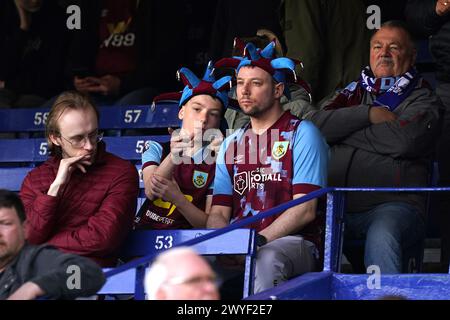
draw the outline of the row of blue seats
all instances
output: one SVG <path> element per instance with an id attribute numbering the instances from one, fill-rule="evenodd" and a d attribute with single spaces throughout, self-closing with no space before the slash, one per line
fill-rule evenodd
<path id="1" fill-rule="evenodd" d="M 48 158 L 48 146 L 46 140 L 42 138 L 32 138 L 30 139 L 0 139 L 0 188 L 4 188 L 14 191 L 19 191 L 23 180 L 28 172 Z M 153 107 L 142 106 L 100 107 L 100 129 L 142 129 L 176 127 L 181 124 L 177 116 L 178 106 L 174 104 L 159 104 Z M 256 250 L 254 230 L 241 229 L 195 245 L 195 249 L 201 254 L 209 255 L 232 254 L 241 254 L 246 256 L 245 277 L 243 297 L 249 296 L 253 290 L 254 259 Z M 121 252 L 121 258 L 126 258 L 150 255 L 156 256 L 159 252 L 213 231 L 212 230 L 195 230 L 136 231 L 131 233 L 125 242 Z M 0 110 L 0 132 L 43 132 L 49 109 L 16 109 L 14 110 Z M 146 142 L 150 140 L 161 142 L 166 142 L 170 140 L 170 135 L 104 137 L 108 151 L 134 163 L 139 171 L 141 155 L 144 150 Z M 98 294 L 135 294 L 135 298 L 144 299 L 143 279 L 145 272 L 145 268 L 137 268 L 108 278 L 107 282 Z M 138 206 L 143 199 L 143 182 L 140 182 L 141 193 Z M 109 269 L 105 272 L 114 272 Z"/>
<path id="2" fill-rule="evenodd" d="M 0 139 L 0 167 L 2 163 L 24 163 L 45 162 L 48 156 L 48 148 L 47 141 L 42 138 L 33 138 L 29 139 Z M 156 141 L 162 143 L 170 141 L 170 135 L 156 135 L 154 136 L 134 136 L 112 137 L 104 137 L 103 140 L 105 141 L 108 151 L 124 159 L 134 161 L 132 162 L 140 161 L 142 152 L 144 151 L 145 145 L 148 141 Z"/>
<path id="3" fill-rule="evenodd" d="M 28 172 L 35 166 L 46 159 L 48 150 L 47 143 L 44 139 L 0 139 L 0 147 L 3 151 L 0 155 L 0 188 L 5 188 L 14 191 L 19 191 L 23 180 Z M 199 254 L 208 255 L 236 254 L 245 255 L 246 259 L 243 292 L 243 298 L 253 293 L 255 246 L 255 230 L 243 229 L 231 232 L 205 242 L 199 243 L 194 246 Z M 189 240 L 197 238 L 213 230 L 194 229 L 196 230 L 169 230 L 135 231 L 131 233 L 125 242 L 121 252 L 121 258 L 125 259 L 130 258 L 150 255 L 155 257 L 158 253 Z M 145 296 L 143 284 L 143 280 L 145 273 L 145 268 L 134 268 L 125 272 L 109 277 L 104 287 L 100 290 L 99 294 L 117 295 L 124 294 L 134 294 L 136 299 L 143 299 Z M 136 163 L 136 169 L 140 171 L 140 160 L 146 141 L 153 140 L 164 142 L 169 140 L 171 136 L 130 136 L 128 137 L 104 137 L 108 149 L 106 150 Z M 143 182 L 141 179 L 140 184 L 140 196 L 138 200 L 138 208 L 144 199 Z M 113 272 L 115 269 L 105 269 L 105 272 Z M 27 166 L 18 168 L 18 164 Z"/>
<path id="4" fill-rule="evenodd" d="M 178 118 L 178 105 L 175 103 L 159 103 L 151 106 L 147 105 L 133 106 L 109 106 L 99 107 L 100 117 L 99 125 L 101 129 L 117 129 L 121 130 L 128 129 L 151 129 L 156 128 L 179 127 L 181 122 Z M 31 109 L 0 109 L 0 132 L 35 132 L 44 131 L 49 109 L 45 108 L 33 108 Z"/>
<path id="5" fill-rule="evenodd" d="M 0 189 L 5 189 L 16 192 L 20 191 L 22 183 L 29 171 L 31 171 L 34 167 L 30 167 L 0 167 Z M 140 179 L 140 191 L 139 198 L 145 197 L 144 190 L 144 185 L 142 179 Z M 140 164 L 136 164 L 136 169 L 139 173 L 141 169 Z M 142 199 L 139 199 L 139 206 L 143 202 Z"/>
<path id="6" fill-rule="evenodd" d="M 3 150 L 0 154 L 0 187 L 15 191 L 19 191 L 23 180 L 28 172 L 34 167 L 47 159 L 48 153 L 48 147 L 45 139 L 0 139 L 0 150 Z M 108 151 L 134 163 L 139 172 L 141 168 L 141 155 L 144 150 L 146 142 L 150 140 L 161 142 L 166 142 L 170 140 L 170 135 L 163 136 L 139 136 L 117 137 L 104 137 Z M 141 195 L 143 198 L 143 182 L 140 180 Z"/>
<path id="7" fill-rule="evenodd" d="M 137 251 L 137 255 L 148 254 L 154 254 L 162 250 L 178 244 L 188 239 L 192 239 L 211 231 L 194 230 L 184 231 L 174 230 L 167 233 L 157 231 L 153 231 L 140 234 L 136 233 L 131 234 L 130 237 L 126 243 L 126 247 L 123 252 L 134 255 Z M 16 140 L 6 140 L 0 141 L 0 150 L 2 150 L 0 162 L 15 163 L 25 162 L 26 163 L 35 164 L 45 160 L 47 149 L 46 142 L 42 139 L 30 139 Z M 119 275 L 108 278 L 108 282 L 100 292 L 104 294 L 136 293 L 138 298 L 143 298 L 142 280 L 144 272 L 144 268 L 137 268 Z M 153 139 L 161 141 L 168 140 L 168 136 L 163 137 L 159 136 L 153 137 L 135 137 L 105 138 L 109 151 L 119 155 L 126 159 L 138 162 L 146 140 Z M 239 237 L 244 237 L 239 241 L 247 250 L 239 254 L 246 254 L 249 261 L 246 270 L 246 290 L 243 296 L 247 296 L 251 293 L 252 283 L 252 268 L 254 268 L 254 243 L 248 230 L 242 233 Z M 14 172 L 27 172 L 32 168 L 28 167 L 22 168 L 13 167 L 0 169 L 0 179 L 1 183 L 9 183 L 13 180 Z M 223 253 L 221 248 L 225 243 L 227 247 L 230 241 L 224 242 L 219 238 L 213 239 L 203 243 L 214 254 Z M 176 232 L 186 236 L 174 241 Z M 19 174 L 15 180 L 21 183 L 24 176 Z M 133 247 L 133 243 L 137 243 L 138 247 Z M 9 172 L 2 176 L 2 171 Z M 237 254 L 237 250 L 230 253 Z M 11 150 L 22 150 L 17 152 Z"/>

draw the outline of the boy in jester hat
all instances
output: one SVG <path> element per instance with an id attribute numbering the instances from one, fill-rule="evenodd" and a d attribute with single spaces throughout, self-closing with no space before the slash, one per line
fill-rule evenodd
<path id="1" fill-rule="evenodd" d="M 231 77 L 224 77 L 216 81 L 212 75 L 212 62 L 207 67 L 204 77 L 200 80 L 188 68 L 181 68 L 177 74 L 186 86 L 182 92 L 168 93 L 155 97 L 154 103 L 162 101 L 179 101 L 179 111 L 178 116 L 182 121 L 181 129 L 173 132 L 170 143 L 161 144 L 155 141 L 151 141 L 147 144 L 146 149 L 142 156 L 142 165 L 143 177 L 147 199 L 140 209 L 135 222 L 135 227 L 139 229 L 175 229 L 204 228 L 211 205 L 212 186 L 215 170 L 215 155 L 223 139 L 219 129 L 228 100 L 228 93 Z"/>
<path id="2" fill-rule="evenodd" d="M 273 58 L 274 42 L 262 49 L 257 48 L 251 43 L 247 43 L 244 57 L 223 59 L 217 62 L 215 66 L 236 67 L 236 94 L 241 110 L 250 117 L 250 123 L 226 138 L 222 144 L 216 162 L 213 199 L 207 223 L 207 228 L 222 228 L 237 221 L 262 214 L 267 210 L 286 203 L 326 186 L 328 152 L 328 148 L 320 132 L 311 122 L 301 120 L 282 108 L 280 100 L 283 94 L 289 96 L 289 92 L 285 83 L 289 81 L 289 77 L 296 78 L 294 61 L 285 57 Z M 258 232 L 257 241 L 258 249 L 255 272 L 255 293 L 263 291 L 280 284 L 295 276 L 316 270 L 319 260 L 318 252 L 321 247 L 321 226 L 317 212 L 317 199 L 313 199 L 281 211 L 274 215 L 259 219 L 250 225 Z M 237 257 L 233 261 L 226 261 L 230 266 L 242 264 Z"/>

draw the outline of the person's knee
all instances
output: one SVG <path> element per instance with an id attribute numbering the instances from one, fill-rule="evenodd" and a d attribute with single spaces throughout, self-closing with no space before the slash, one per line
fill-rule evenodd
<path id="1" fill-rule="evenodd" d="M 277 269 L 279 270 L 283 264 L 277 263 L 285 260 L 284 256 L 281 252 L 281 251 L 276 248 L 267 245 L 262 247 L 258 250 L 256 264 L 257 269 L 259 269 L 263 268 L 267 270 L 268 269 L 273 269 L 271 270 Z"/>
<path id="2" fill-rule="evenodd" d="M 367 235 L 365 247 L 367 251 L 387 251 L 393 248 L 401 248 L 401 238 L 398 233 L 387 230 L 378 230 L 380 231 L 370 233 Z"/>
<path id="3" fill-rule="evenodd" d="M 374 235 L 380 234 L 380 236 L 385 235 L 392 235 L 395 237 L 400 236 L 405 233 L 409 232 L 413 229 L 419 228 L 424 224 L 421 220 L 419 211 L 411 205 L 399 203 L 399 204 L 386 205 L 380 207 L 376 215 L 369 228 L 369 232 L 376 234 Z"/>
<path id="4" fill-rule="evenodd" d="M 281 238 L 278 242 L 270 243 L 260 248 L 257 254 L 257 269 L 266 272 L 276 273 L 285 275 L 287 277 L 294 275 L 300 274 L 314 270 L 316 266 L 316 260 L 312 251 L 312 243 L 309 247 L 303 239 L 295 239 L 295 241 L 290 243 L 284 243 Z"/>
<path id="5" fill-rule="evenodd" d="M 286 264 L 282 261 L 284 261 L 283 255 L 279 251 L 274 248 L 263 246 L 258 251 L 255 270 L 255 293 L 263 291 L 278 285 L 288 280 L 286 272 Z"/>

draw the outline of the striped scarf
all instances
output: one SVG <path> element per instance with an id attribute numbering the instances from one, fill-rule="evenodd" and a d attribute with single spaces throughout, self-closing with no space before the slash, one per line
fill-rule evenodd
<path id="1" fill-rule="evenodd" d="M 374 106 L 387 107 L 390 111 L 394 111 L 414 89 L 418 83 L 422 79 L 415 68 L 412 68 L 402 75 L 397 77 L 375 78 L 368 66 L 362 70 L 361 75 L 358 81 L 350 83 L 345 89 L 341 91 L 331 103 L 324 109 L 338 109 L 344 107 L 348 107 L 361 104 L 365 92 L 375 95 L 376 99 L 373 103 Z"/>

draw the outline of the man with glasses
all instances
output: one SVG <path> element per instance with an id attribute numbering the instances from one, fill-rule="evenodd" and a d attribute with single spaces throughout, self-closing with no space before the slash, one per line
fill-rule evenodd
<path id="1" fill-rule="evenodd" d="M 64 251 L 89 257 L 102 266 L 115 266 L 117 251 L 133 224 L 139 185 L 137 171 L 132 164 L 105 151 L 105 145 L 102 141 L 102 134 L 98 132 L 99 115 L 96 108 L 86 95 L 76 92 L 64 92 L 57 99 L 51 109 L 46 123 L 46 136 L 51 156 L 45 163 L 31 171 L 24 180 L 20 194 L 25 207 L 28 223 L 27 234 L 29 242 L 33 244 L 48 243 Z"/>
<path id="2" fill-rule="evenodd" d="M 144 282 L 148 300 L 219 300 L 219 293 L 217 285 L 216 276 L 207 262 L 192 249 L 185 247 L 179 247 L 167 251 L 159 255 L 147 273 Z"/>

